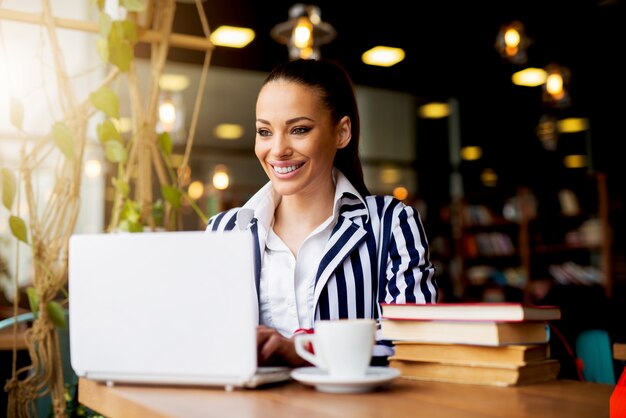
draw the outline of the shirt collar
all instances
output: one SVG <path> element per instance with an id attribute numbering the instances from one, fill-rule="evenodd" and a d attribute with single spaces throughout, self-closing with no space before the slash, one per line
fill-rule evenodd
<path id="1" fill-rule="evenodd" d="M 341 203 L 342 199 L 349 197 L 356 198 L 363 206 L 363 208 L 366 208 L 366 204 L 364 199 L 356 189 L 345 176 L 341 171 L 334 167 L 333 172 L 333 177 L 335 181 L 336 187 L 334 199 L 334 213 L 336 218 L 341 207 Z M 369 221 L 369 212 L 366 211 L 367 215 L 367 221 Z"/>
<path id="2" fill-rule="evenodd" d="M 245 229 L 254 217 L 259 225 L 264 231 L 268 231 L 274 216 L 274 212 L 282 197 L 273 189 L 271 181 L 269 181 L 243 205 L 237 214 L 237 223 L 240 229 Z"/>
<path id="3" fill-rule="evenodd" d="M 245 229 L 253 218 L 257 218 L 258 225 L 268 232 L 274 216 L 274 212 L 282 197 L 274 190 L 270 180 L 242 206 L 237 215 L 237 224 L 240 229 Z M 349 196 L 355 198 L 366 208 L 365 200 L 340 170 L 333 168 L 333 179 L 336 185 L 334 198 L 333 217 L 337 219 L 340 211 L 342 200 Z M 367 215 L 369 221 L 369 213 Z"/>

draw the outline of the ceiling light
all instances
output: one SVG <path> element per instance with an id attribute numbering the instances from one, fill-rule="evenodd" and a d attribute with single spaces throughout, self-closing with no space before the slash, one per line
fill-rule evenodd
<path id="1" fill-rule="evenodd" d="M 430 119 L 437 119 L 446 117 L 450 115 L 450 106 L 446 103 L 433 102 L 421 106 L 418 110 L 418 115 L 423 118 Z"/>
<path id="2" fill-rule="evenodd" d="M 564 163 L 565 167 L 570 168 L 582 168 L 586 166 L 586 159 L 585 155 L 568 155 L 564 157 Z"/>
<path id="3" fill-rule="evenodd" d="M 365 64 L 385 67 L 389 67 L 401 61 L 405 58 L 405 54 L 404 49 L 384 46 L 377 46 L 363 53 L 362 60 Z"/>
<path id="4" fill-rule="evenodd" d="M 240 27 L 226 26 L 220 26 L 211 34 L 210 39 L 213 44 L 217 46 L 237 48 L 243 48 L 253 40 L 255 36 L 255 33 L 252 29 Z"/>
<path id="5" fill-rule="evenodd" d="M 244 129 L 242 125 L 236 124 L 223 123 L 216 126 L 214 130 L 214 134 L 218 139 L 227 140 L 234 140 L 238 139 L 242 137 L 244 133 Z"/>
<path id="6" fill-rule="evenodd" d="M 566 118 L 558 121 L 558 128 L 559 132 L 564 133 L 574 133 L 584 131 L 589 128 L 588 120 L 585 118 Z"/>
<path id="7" fill-rule="evenodd" d="M 489 168 L 485 168 L 481 173 L 480 175 L 481 181 L 485 186 L 489 187 L 493 187 L 497 186 L 498 180 L 499 178 L 497 174 L 493 169 Z"/>
<path id="8" fill-rule="evenodd" d="M 401 177 L 399 170 L 395 168 L 383 168 L 379 173 L 379 177 L 381 182 L 385 184 L 394 184 L 399 182 Z"/>
<path id="9" fill-rule="evenodd" d="M 462 159 L 468 161 L 472 161 L 480 159 L 482 156 L 482 151 L 481 147 L 477 146 L 466 146 L 461 149 L 461 155 Z"/>
<path id="10" fill-rule="evenodd" d="M 336 31 L 333 26 L 321 20 L 321 12 L 319 6 L 297 3 L 290 7 L 288 12 L 289 20 L 278 24 L 273 27 L 270 34 L 273 39 L 282 44 L 287 45 L 290 59 L 317 59 L 321 58 L 320 47 L 328 43 L 334 39 L 336 35 Z"/>
<path id="11" fill-rule="evenodd" d="M 524 25 L 518 21 L 514 21 L 501 27 L 496 39 L 496 48 L 502 57 L 515 64 L 525 64 L 527 60 L 527 48 L 531 42 L 525 33 Z"/>
<path id="12" fill-rule="evenodd" d="M 538 68 L 529 67 L 523 70 L 517 72 L 512 75 L 512 82 L 517 85 L 522 86 L 531 87 L 535 87 L 541 85 L 545 83 L 547 78 L 547 74 L 545 70 Z"/>
<path id="13" fill-rule="evenodd" d="M 180 74 L 163 74 L 159 79 L 159 86 L 162 90 L 177 91 L 182 91 L 186 89 L 189 85 L 190 81 L 188 76 Z"/>

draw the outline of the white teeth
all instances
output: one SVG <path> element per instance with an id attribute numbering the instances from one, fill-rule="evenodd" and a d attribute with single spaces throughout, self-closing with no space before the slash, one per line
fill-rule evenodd
<path id="1" fill-rule="evenodd" d="M 292 165 L 294 166 L 281 167 L 273 166 L 273 168 L 277 173 L 284 174 L 291 172 L 302 166 L 300 165 Z"/>

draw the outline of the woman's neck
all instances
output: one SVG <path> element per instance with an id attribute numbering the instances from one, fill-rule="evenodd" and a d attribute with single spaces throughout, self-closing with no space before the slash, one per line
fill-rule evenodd
<path id="1" fill-rule="evenodd" d="M 331 183 L 322 190 L 318 190 L 312 194 L 301 194 L 282 197 L 281 201 L 275 211 L 273 228 L 275 233 L 282 239 L 291 250 L 294 255 L 296 255 L 301 244 L 311 232 L 332 215 L 334 206 L 335 184 L 331 179 Z"/>

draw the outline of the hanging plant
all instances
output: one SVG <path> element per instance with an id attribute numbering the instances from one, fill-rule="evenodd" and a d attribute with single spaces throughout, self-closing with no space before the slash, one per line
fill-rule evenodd
<path id="1" fill-rule="evenodd" d="M 63 115 L 50 126 L 47 134 L 35 139 L 24 131 L 25 110 L 21 100 L 13 96 L 10 101 L 10 120 L 24 144 L 18 168 L 1 167 L 2 204 L 9 212 L 8 225 L 18 245 L 29 245 L 33 260 L 32 285 L 26 291 L 31 310 L 36 318 L 32 326 L 26 331 L 25 338 L 32 363 L 18 370 L 14 356 L 12 377 L 4 387 L 9 394 L 8 416 L 27 417 L 31 415 L 36 399 L 50 394 L 54 417 L 67 417 L 67 389 L 64 384 L 59 343 L 58 329 L 66 329 L 68 243 L 77 223 L 80 203 L 79 195 L 89 120 L 95 116 L 102 118 L 96 127 L 96 133 L 107 161 L 117 168 L 112 180 L 115 196 L 108 231 L 122 230 L 140 233 L 146 224 L 151 228 L 162 226 L 169 230 L 176 230 L 180 221 L 178 213 L 186 200 L 205 223 L 207 218 L 181 186 L 171 160 L 173 147 L 169 133 L 157 134 L 156 129 L 159 88 L 158 80 L 163 71 L 168 51 L 175 9 L 175 0 L 162 0 L 156 9 L 150 3 L 139 0 L 119 0 L 120 8 L 127 13 L 125 19 L 113 20 L 104 10 L 104 0 L 90 0 L 98 12 L 98 38 L 94 46 L 110 71 L 83 103 L 78 101 L 67 73 L 49 0 L 42 0 L 42 20 L 52 53 L 54 73 L 58 87 L 58 107 Z M 147 91 L 147 100 L 142 100 L 133 51 L 141 31 L 159 37 L 159 42 L 152 41 L 151 79 Z M 120 116 L 119 96 L 110 84 L 121 76 L 126 78 L 130 94 L 132 129 L 130 137 L 126 140 L 117 127 Z M 54 187 L 49 197 L 43 201 L 36 196 L 35 177 L 44 162 L 54 160 Z M 187 165 L 210 57 L 211 48 L 207 48 L 205 61 L 182 167 Z M 138 29 L 136 17 L 148 9 L 152 27 Z M 154 174 L 159 182 L 160 196 L 153 196 L 152 187 Z M 15 307 L 19 302 L 19 284 L 15 279 L 16 292 Z M 201 17 L 207 38 L 209 34 L 203 11 Z M 25 201 L 27 217 L 22 216 L 21 203 Z"/>

